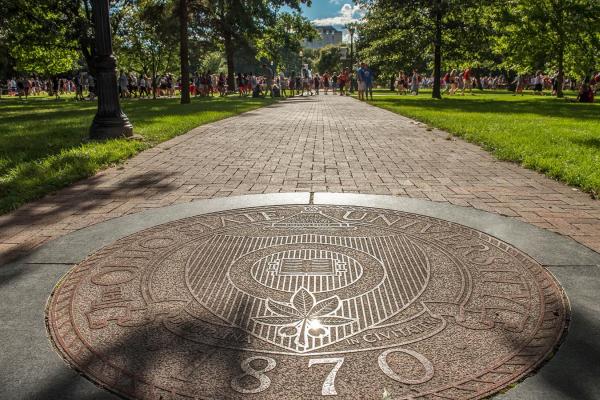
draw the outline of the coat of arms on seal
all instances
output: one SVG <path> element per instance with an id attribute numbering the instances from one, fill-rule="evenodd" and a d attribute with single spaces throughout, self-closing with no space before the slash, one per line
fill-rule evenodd
<path id="1" fill-rule="evenodd" d="M 481 398 L 516 380 L 540 362 L 555 346 L 565 326 L 566 307 L 561 290 L 550 274 L 527 256 L 502 242 L 469 228 L 428 217 L 394 211 L 348 206 L 280 206 L 252 208 L 202 215 L 162 225 L 121 240 L 97 252 L 71 271 L 55 292 L 49 306 L 50 333 L 62 354 L 86 375 L 128 398 L 153 399 L 165 393 L 166 398 L 236 398 L 251 394 L 268 398 L 309 398 L 325 396 L 348 398 L 378 398 L 385 391 L 403 399 L 453 398 Z M 93 369 L 83 362 L 89 358 L 96 360 Z"/>

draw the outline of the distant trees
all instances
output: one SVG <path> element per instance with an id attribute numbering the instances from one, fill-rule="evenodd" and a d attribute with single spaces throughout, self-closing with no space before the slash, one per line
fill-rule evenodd
<path id="1" fill-rule="evenodd" d="M 368 10 L 365 23 L 361 24 L 359 31 L 360 40 L 358 46 L 361 56 L 382 71 L 392 74 L 401 69 L 409 71 L 413 68 L 421 68 L 426 65 L 431 66 L 434 72 L 433 98 L 441 98 L 440 82 L 443 59 L 446 55 L 452 54 L 456 57 L 456 49 L 460 49 L 461 56 L 472 57 L 485 42 L 485 35 L 480 34 L 486 29 L 483 21 L 479 16 L 489 2 L 485 0 L 369 0 L 361 2 Z"/>
<path id="2" fill-rule="evenodd" d="M 256 51 L 256 58 L 259 60 L 268 60 L 277 65 L 281 64 L 289 53 L 297 54 L 302 49 L 301 45 L 302 39 L 314 39 L 318 34 L 315 29 L 309 21 L 298 13 L 285 13 L 280 13 L 275 24 L 266 28 L 262 34 L 255 39 L 254 44 Z"/>
<path id="3" fill-rule="evenodd" d="M 319 51 L 319 56 L 316 62 L 316 69 L 322 73 L 327 72 L 331 73 L 335 72 L 339 72 L 343 67 L 341 58 L 342 52 L 339 46 L 335 46 L 331 45 L 323 47 Z"/>

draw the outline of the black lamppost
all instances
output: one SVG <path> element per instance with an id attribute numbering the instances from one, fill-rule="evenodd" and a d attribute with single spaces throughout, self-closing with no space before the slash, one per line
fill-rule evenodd
<path id="1" fill-rule="evenodd" d="M 350 25 L 348 29 L 349 30 L 351 46 L 350 47 L 350 59 L 351 67 L 353 67 L 353 39 L 355 30 L 354 26 Z"/>
<path id="2" fill-rule="evenodd" d="M 300 59 L 300 77 L 303 78 L 302 73 L 303 75 L 303 56 L 304 54 L 302 50 L 301 49 L 299 53 Z"/>
<path id="3" fill-rule="evenodd" d="M 355 28 L 351 23 L 348 27 L 348 29 L 350 36 L 350 69 L 352 73 L 353 75 L 354 73 L 354 67 L 353 46 L 353 40 L 355 29 Z M 352 79 L 351 82 L 350 86 L 350 90 L 353 94 L 354 90 L 354 79 Z"/>
<path id="4" fill-rule="evenodd" d="M 92 0 L 92 9 L 94 17 L 95 35 L 95 49 L 96 87 L 98 98 L 98 109 L 90 128 L 90 139 L 105 139 L 127 137 L 133 136 L 133 127 L 125 114 L 121 111 L 117 87 L 116 62 L 112 52 L 112 43 L 109 16 L 109 7 L 108 0 Z"/>

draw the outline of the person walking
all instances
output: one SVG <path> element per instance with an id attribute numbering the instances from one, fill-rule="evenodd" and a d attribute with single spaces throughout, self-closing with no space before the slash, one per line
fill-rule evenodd
<path id="1" fill-rule="evenodd" d="M 78 74 L 74 76 L 74 81 L 76 88 L 76 93 L 75 100 L 78 101 L 84 100 L 83 95 L 83 86 L 82 77 Z"/>
<path id="2" fill-rule="evenodd" d="M 58 77 L 56 76 L 54 76 L 52 80 L 52 87 L 54 95 L 56 100 L 59 100 L 59 95 L 60 81 Z"/>
<path id="3" fill-rule="evenodd" d="M 330 77 L 328 72 L 325 72 L 323 75 L 323 86 L 325 95 L 327 95 L 330 87 Z"/>
<path id="4" fill-rule="evenodd" d="M 412 96 L 413 95 L 418 95 L 419 89 L 419 75 L 416 69 L 413 69 L 413 72 L 411 78 L 411 83 L 410 88 Z"/>
<path id="5" fill-rule="evenodd" d="M 273 82 L 274 74 L 272 69 L 265 64 L 262 64 L 263 75 L 265 79 L 266 88 L 265 89 L 265 97 L 268 91 L 270 97 L 273 97 Z"/>
<path id="6" fill-rule="evenodd" d="M 334 72 L 332 78 L 332 92 L 334 95 L 337 94 L 337 90 L 339 81 L 339 77 L 337 73 L 338 72 Z"/>
<path id="7" fill-rule="evenodd" d="M 347 94 L 346 87 L 348 80 L 349 77 L 348 68 L 344 68 L 344 70 L 343 70 L 338 78 L 338 82 L 340 94 L 340 96 Z"/>
<path id="8" fill-rule="evenodd" d="M 373 81 L 374 79 L 372 71 L 366 63 L 365 63 L 363 67 L 364 73 L 364 77 L 365 93 L 364 91 L 365 100 L 369 100 L 367 99 L 373 100 Z"/>
<path id="9" fill-rule="evenodd" d="M 512 84 L 515 85 L 515 93 L 512 95 L 515 96 L 519 93 L 522 97 L 523 95 L 524 83 L 524 79 L 522 75 L 518 74 L 513 81 Z"/>
<path id="10" fill-rule="evenodd" d="M 224 97 L 226 94 L 226 81 L 225 76 L 223 72 L 222 72 L 219 74 L 217 86 L 218 87 L 219 95 L 220 97 Z"/>
<path id="11" fill-rule="evenodd" d="M 279 79 L 279 87 L 281 91 L 281 95 L 284 97 L 287 97 L 288 81 L 288 80 L 285 76 L 284 72 L 282 71 L 280 71 L 278 81 Z"/>
<path id="12" fill-rule="evenodd" d="M 463 81 L 463 86 L 461 94 L 464 96 L 465 94 L 465 90 L 467 90 L 468 89 L 470 94 L 473 95 L 472 88 L 472 73 L 470 68 L 466 68 L 463 72 L 463 77 L 462 75 Z"/>
<path id="13" fill-rule="evenodd" d="M 537 71 L 537 72 L 532 80 L 532 84 L 534 85 L 534 94 L 537 95 L 544 95 L 543 91 L 544 87 L 544 77 L 542 71 Z"/>
<path id="14" fill-rule="evenodd" d="M 139 90 L 139 97 L 145 97 L 149 95 L 147 89 L 147 79 L 146 75 L 140 75 L 138 82 Z"/>
<path id="15" fill-rule="evenodd" d="M 364 97 L 366 87 L 365 86 L 365 64 L 361 62 L 359 67 L 357 71 L 358 96 L 358 100 L 364 101 L 365 99 L 365 95 Z"/>
<path id="16" fill-rule="evenodd" d="M 128 96 L 128 80 L 127 76 L 123 70 L 120 71 L 119 81 L 118 79 L 119 86 L 120 96 L 122 99 Z"/>
<path id="17" fill-rule="evenodd" d="M 289 81 L 290 96 L 293 97 L 297 94 L 295 92 L 296 88 L 296 73 L 295 71 L 291 71 Z"/>
<path id="18" fill-rule="evenodd" d="M 314 88 L 317 96 L 318 95 L 320 94 L 320 87 L 321 79 L 318 73 L 314 75 L 313 80 Z"/>

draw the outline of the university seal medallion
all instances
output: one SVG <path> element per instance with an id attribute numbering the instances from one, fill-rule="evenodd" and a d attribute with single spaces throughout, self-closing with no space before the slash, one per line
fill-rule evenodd
<path id="1" fill-rule="evenodd" d="M 94 253 L 68 273 L 57 286 L 49 302 L 47 314 L 50 337 L 65 360 L 92 381 L 127 399 L 302 399 L 328 397 L 355 399 L 480 399 L 498 391 L 532 372 L 554 351 L 566 327 L 568 308 L 563 292 L 549 272 L 526 255 L 493 237 L 463 226 L 430 217 L 382 209 L 333 205 L 329 206 L 274 206 L 233 210 L 201 215 L 157 226 L 122 239 Z"/>

